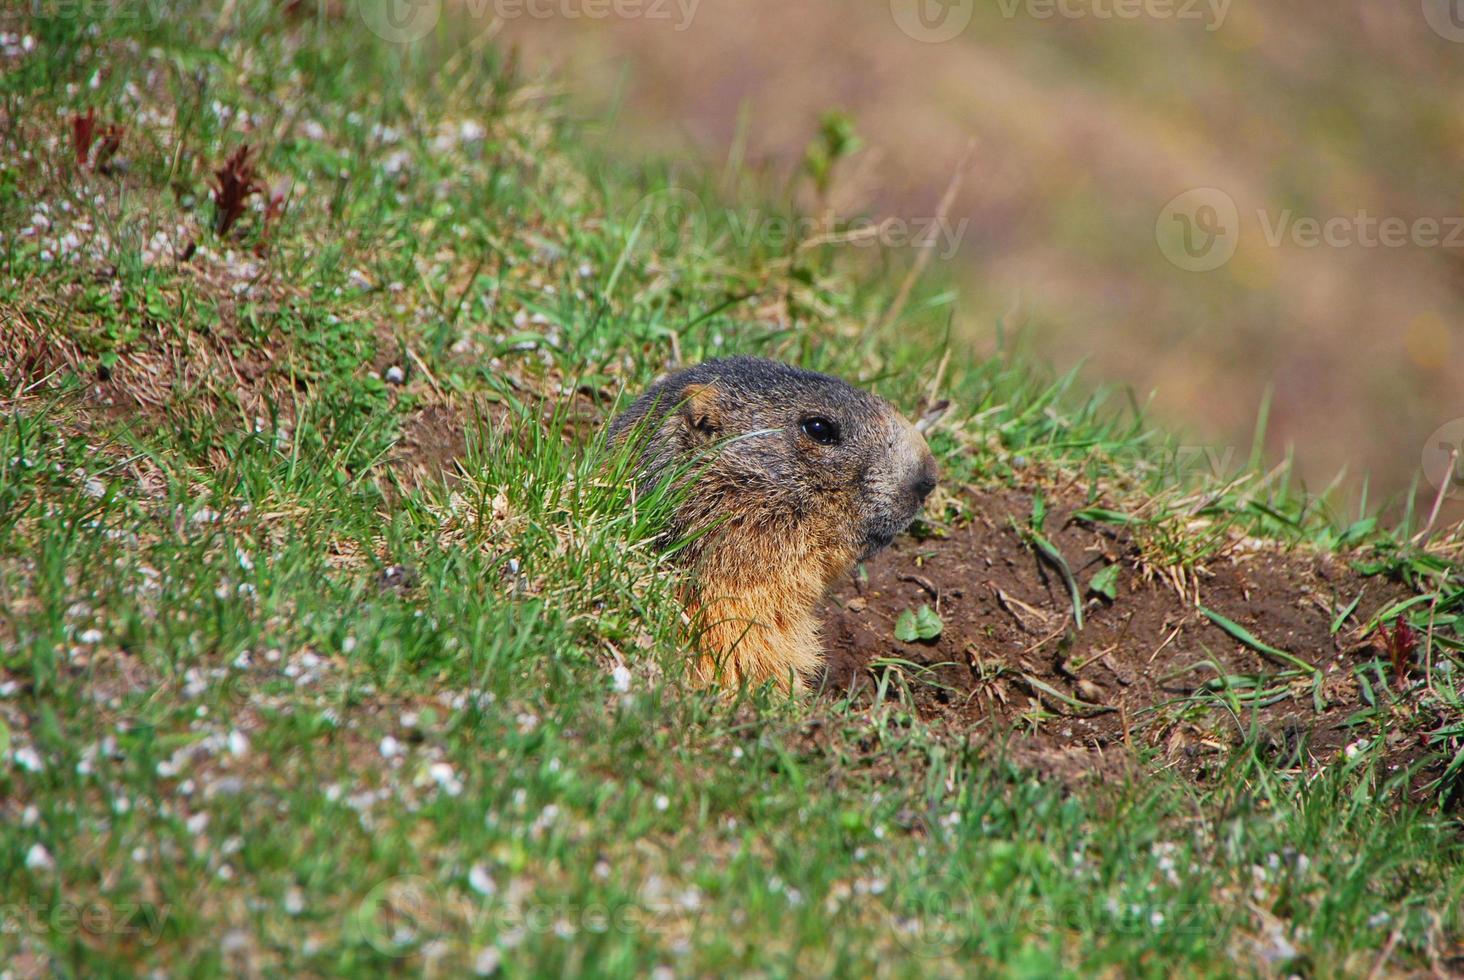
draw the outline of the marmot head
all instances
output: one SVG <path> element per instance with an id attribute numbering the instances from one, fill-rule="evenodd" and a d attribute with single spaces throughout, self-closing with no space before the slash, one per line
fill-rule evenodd
<path id="1" fill-rule="evenodd" d="M 736 357 L 711 361 L 668 375 L 653 386 L 612 424 L 611 435 L 619 440 L 632 431 L 643 432 L 642 473 L 654 481 L 667 467 L 705 457 L 680 518 L 681 530 L 692 530 L 706 522 L 725 520 L 772 538 L 769 547 L 797 544 L 799 552 L 828 552 L 829 566 L 866 559 L 890 543 L 914 518 L 938 481 L 936 464 L 921 434 L 885 400 L 836 378 L 760 358 Z"/>

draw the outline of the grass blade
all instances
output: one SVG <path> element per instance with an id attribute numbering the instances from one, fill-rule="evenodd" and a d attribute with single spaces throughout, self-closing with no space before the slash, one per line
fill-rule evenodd
<path id="1" fill-rule="evenodd" d="M 1268 657 L 1299 669 L 1314 673 L 1318 671 L 1317 667 L 1292 654 L 1269 645 L 1258 639 L 1242 626 L 1214 611 L 1202 606 L 1198 610 L 1212 622 L 1244 645 Z"/>
<path id="2" fill-rule="evenodd" d="M 1029 532 L 1033 544 L 1040 556 L 1054 566 L 1062 577 L 1070 596 L 1076 628 L 1080 631 L 1084 628 L 1081 593 L 1077 582 L 1069 566 L 1061 552 L 1039 532 L 1033 530 Z"/>
<path id="3" fill-rule="evenodd" d="M 1345 623 L 1352 615 L 1356 610 L 1366 590 L 1363 588 L 1350 604 L 1339 613 L 1330 626 L 1330 633 L 1333 635 L 1337 634 Z"/>

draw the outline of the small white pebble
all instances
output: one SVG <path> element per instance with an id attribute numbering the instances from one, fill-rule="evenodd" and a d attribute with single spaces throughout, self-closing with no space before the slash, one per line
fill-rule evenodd
<path id="1" fill-rule="evenodd" d="M 630 670 L 623 665 L 618 664 L 611 670 L 612 686 L 617 693 L 624 693 L 630 691 L 632 676 Z"/>
<path id="2" fill-rule="evenodd" d="M 405 374 L 402 368 L 396 365 L 392 365 L 385 371 L 385 379 L 388 383 L 400 385 L 405 381 Z"/>
<path id="3" fill-rule="evenodd" d="M 54 869 L 54 861 L 50 853 L 45 846 L 39 843 L 34 843 L 27 852 L 24 866 L 33 871 Z"/>
<path id="4" fill-rule="evenodd" d="M 485 866 L 481 863 L 473 865 L 470 870 L 468 879 L 470 887 L 477 893 L 486 897 L 494 895 L 497 891 L 497 885 Z"/>
<path id="5" fill-rule="evenodd" d="M 490 946 L 483 949 L 476 956 L 474 962 L 474 973 L 479 976 L 489 976 L 495 974 L 499 970 L 501 955 L 497 947 Z"/>
<path id="6" fill-rule="evenodd" d="M 654 800 L 655 810 L 663 812 L 667 810 L 669 806 L 669 798 L 663 794 L 658 794 Z"/>
<path id="7" fill-rule="evenodd" d="M 453 768 L 449 763 L 439 762 L 431 765 L 428 770 L 430 778 L 436 783 L 441 790 L 451 796 L 458 796 L 462 790 L 462 783 L 457 778 Z"/>
<path id="8" fill-rule="evenodd" d="M 41 772 L 44 768 L 44 764 L 40 757 L 33 748 L 27 746 L 16 749 L 12 752 L 12 760 L 22 768 L 30 772 Z"/>
<path id="9" fill-rule="evenodd" d="M 380 741 L 379 748 L 380 754 L 386 758 L 392 758 L 401 754 L 402 748 L 401 744 L 394 736 L 388 735 Z"/>

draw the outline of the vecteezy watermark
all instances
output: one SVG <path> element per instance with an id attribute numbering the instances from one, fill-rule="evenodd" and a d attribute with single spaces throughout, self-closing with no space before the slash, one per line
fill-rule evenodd
<path id="1" fill-rule="evenodd" d="M 381 954 L 394 956 L 403 955 L 440 935 L 444 930 L 444 911 L 439 891 L 429 879 L 414 875 L 404 875 L 391 878 L 381 882 L 371 889 L 355 909 L 352 925 L 357 936 Z"/>
<path id="2" fill-rule="evenodd" d="M 1298 217 L 1288 209 L 1272 214 L 1262 210 L 1256 213 L 1266 243 L 1273 248 L 1288 243 L 1303 248 L 1331 247 L 1394 248 L 1414 247 L 1425 248 L 1464 248 L 1464 217 L 1425 217 L 1409 220 L 1398 217 L 1378 217 L 1361 210 L 1351 215 L 1338 215 L 1326 218 Z"/>
<path id="3" fill-rule="evenodd" d="M 776 248 L 810 248 L 822 245 L 857 248 L 936 249 L 936 255 L 943 260 L 951 258 L 957 250 L 969 224 L 969 217 L 952 222 L 947 215 L 920 217 L 889 217 L 878 220 L 862 216 L 839 222 L 836 229 L 829 229 L 828 222 L 809 216 L 766 215 L 754 209 L 749 211 L 728 211 L 727 224 L 733 241 L 742 246 L 761 244 Z"/>
<path id="4" fill-rule="evenodd" d="M 474 20 L 561 20 L 565 21 L 627 19 L 668 21 L 676 32 L 683 32 L 690 27 L 701 0 L 460 0 L 452 9 Z M 420 39 L 433 30 L 442 15 L 442 0 L 359 0 L 359 9 L 363 20 L 374 33 L 391 43 L 409 43 Z"/>
<path id="5" fill-rule="evenodd" d="M 358 0 L 357 9 L 363 22 L 377 36 L 391 43 L 406 44 L 420 40 L 435 28 L 441 16 L 441 0 Z"/>
<path id="6" fill-rule="evenodd" d="M 471 871 L 468 883 L 477 896 L 459 896 L 452 904 L 451 923 L 440 887 L 425 877 L 414 875 L 395 876 L 378 883 L 359 901 L 348 920 L 352 936 L 387 956 L 409 957 L 449 931 L 471 935 L 488 934 L 514 943 L 526 935 L 553 935 L 563 938 L 579 933 L 630 935 L 664 935 L 696 928 L 707 908 L 696 889 L 656 901 L 581 902 L 570 898 L 523 902 L 498 894 L 498 887 L 489 871 Z"/>
<path id="7" fill-rule="evenodd" d="M 668 22 L 678 33 L 689 29 L 701 0 L 455 0 L 448 6 L 441 0 L 357 0 L 353 5 L 361 22 L 373 33 L 389 43 L 407 44 L 421 40 L 436 28 L 447 10 L 454 16 L 487 22 L 524 20 L 586 20 L 635 19 Z M 164 23 L 177 14 L 172 0 L 28 0 L 31 12 L 36 18 L 118 22 L 132 20 L 154 25 Z M 325 5 L 320 5 L 319 28 L 326 28 Z M 231 16 L 242 17 L 245 11 L 230 4 Z"/>
<path id="8" fill-rule="evenodd" d="M 1228 930 L 1226 919 L 1233 914 L 1219 904 L 1162 902 L 1154 904 L 1122 904 L 1112 899 L 1065 902 L 1035 901 L 991 904 L 949 874 L 933 873 L 886 892 L 881 908 L 892 936 L 905 949 L 918 958 L 939 959 L 959 954 L 979 933 L 997 931 L 1010 935 L 1047 935 L 1056 932 L 1101 933 L 1105 934 L 1219 936 Z"/>
<path id="9" fill-rule="evenodd" d="M 60 902 L 43 903 L 0 902 L 0 936 L 26 934 L 65 937 L 81 935 L 92 937 L 117 936 L 150 948 L 157 943 L 172 912 L 172 906 L 147 903 L 111 903 L 96 901 L 81 903 Z"/>
<path id="10" fill-rule="evenodd" d="M 951 875 L 935 873 L 918 877 L 899 889 L 900 894 L 892 898 L 892 907 L 886 910 L 890 931 L 901 946 L 917 957 L 935 959 L 951 956 L 965 945 L 970 935 L 968 916 L 972 914 L 970 891 Z"/>
<path id="11" fill-rule="evenodd" d="M 177 5 L 171 0 L 29 0 L 28 5 L 32 16 L 38 19 L 122 23 L 131 21 L 151 26 L 166 23 L 177 17 Z M 357 0 L 354 6 L 361 21 L 376 35 L 395 44 L 417 41 L 433 30 L 442 15 L 442 0 Z M 236 24 L 246 16 L 246 5 L 228 4 L 223 19 L 234 18 Z M 326 4 L 318 4 L 317 27 L 324 30 L 327 21 Z"/>
<path id="12" fill-rule="evenodd" d="M 1228 15 L 1232 0 L 996 0 L 1002 16 L 1010 21 L 1020 15 L 1037 20 L 1140 20 L 1203 21 L 1208 33 L 1221 29 Z"/>
<path id="13" fill-rule="evenodd" d="M 1431 28 L 1438 36 L 1455 43 L 1464 43 L 1464 0 L 1422 0 L 1423 15 Z"/>
<path id="14" fill-rule="evenodd" d="M 1446 423 L 1433 432 L 1424 445 L 1422 456 L 1422 471 L 1429 482 L 1437 491 L 1445 491 L 1445 496 L 1454 499 L 1464 498 L 1464 417 Z"/>
<path id="15" fill-rule="evenodd" d="M 631 211 L 630 238 L 632 248 L 662 254 L 708 245 L 720 236 L 743 248 L 762 246 L 775 251 L 828 247 L 904 249 L 933 249 L 942 261 L 954 256 L 970 224 L 970 217 L 954 219 L 948 214 L 907 217 L 833 219 L 827 216 L 769 214 L 756 208 L 728 209 L 715 214 L 691 191 L 674 187 L 655 192 L 641 199 Z"/>
<path id="16" fill-rule="evenodd" d="M 475 895 L 459 894 L 451 903 L 451 922 L 439 887 L 424 877 L 412 875 L 389 878 L 364 896 L 351 916 L 352 936 L 387 956 L 410 957 L 444 934 L 493 936 L 511 947 L 527 936 L 554 936 L 564 940 L 579 934 L 606 935 L 682 936 L 716 928 L 726 913 L 693 886 L 656 900 L 581 901 L 569 896 L 524 902 L 513 897 L 514 887 L 499 888 L 491 873 L 475 867 L 468 880 Z M 1235 913 L 1217 904 L 1168 902 L 1120 905 L 1113 899 L 1065 902 L 1036 899 L 1005 902 L 998 896 L 972 888 L 953 875 L 937 871 L 905 883 L 859 894 L 854 900 L 883 921 L 894 941 L 915 957 L 937 960 L 957 955 L 978 935 L 995 931 L 1010 935 L 1043 935 L 1058 931 L 1093 932 L 1136 935 L 1182 934 L 1214 937 L 1228 932 L 1227 917 Z"/>
<path id="17" fill-rule="evenodd" d="M 1247 460 L 1240 456 L 1235 446 L 1202 445 L 1182 445 L 1175 448 L 1174 469 L 1179 477 L 1199 476 L 1203 478 L 1228 480 L 1240 475 Z"/>
<path id="18" fill-rule="evenodd" d="M 709 214 L 701 199 L 695 194 L 683 188 L 669 187 L 648 194 L 635 204 L 630 213 L 629 249 L 664 254 L 706 244 L 709 232 Z"/>
<path id="19" fill-rule="evenodd" d="M 1464 216 L 1404 218 L 1374 215 L 1365 210 L 1322 218 L 1297 214 L 1290 209 L 1272 211 L 1262 208 L 1254 213 L 1261 240 L 1270 248 L 1289 246 L 1303 249 L 1328 248 L 1464 248 Z M 1169 201 L 1161 211 L 1154 231 L 1161 254 L 1177 267 L 1196 272 L 1211 271 L 1224 265 L 1235 255 L 1242 226 L 1241 214 L 1232 197 L 1218 188 L 1201 188 L 1184 192 Z"/>
<path id="20" fill-rule="evenodd" d="M 1084 20 L 1117 21 L 1147 19 L 1203 22 L 1206 31 L 1213 32 L 1220 29 L 1228 16 L 1232 0 L 997 0 L 997 8 L 1004 19 L 1011 20 L 1021 17 L 1039 21 L 1052 20 Z M 898 27 L 912 39 L 927 43 L 939 43 L 951 40 L 962 34 L 972 21 L 976 0 L 890 0 L 891 12 Z"/>
<path id="21" fill-rule="evenodd" d="M 1161 252 L 1171 263 L 1182 269 L 1193 272 L 1211 271 L 1225 265 L 1234 255 L 1239 243 L 1240 219 L 1238 208 L 1232 196 L 1217 188 L 1196 188 L 1180 194 L 1170 200 L 1161 211 L 1155 225 L 1155 238 Z"/>
<path id="22" fill-rule="evenodd" d="M 896 24 L 906 35 L 915 40 L 927 43 L 940 43 L 951 40 L 958 36 L 969 26 L 974 12 L 975 0 L 890 0 L 891 13 Z"/>

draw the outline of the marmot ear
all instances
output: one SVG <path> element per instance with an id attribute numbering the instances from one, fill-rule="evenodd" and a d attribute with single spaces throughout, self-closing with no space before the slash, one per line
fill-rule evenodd
<path id="1" fill-rule="evenodd" d="M 709 441 L 715 439 L 721 432 L 722 424 L 715 383 L 691 384 L 683 389 L 680 415 L 683 423 L 689 435 L 697 441 Z"/>

